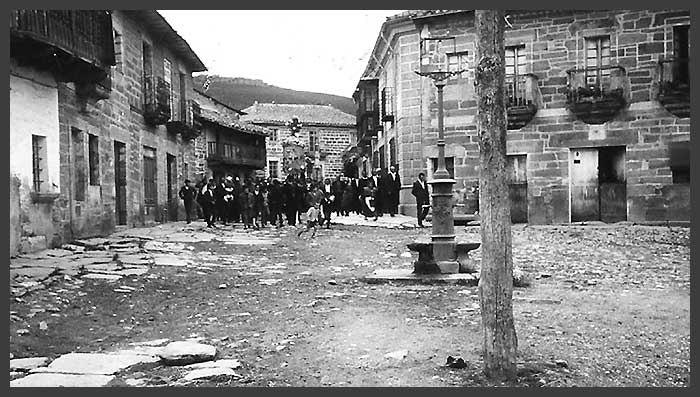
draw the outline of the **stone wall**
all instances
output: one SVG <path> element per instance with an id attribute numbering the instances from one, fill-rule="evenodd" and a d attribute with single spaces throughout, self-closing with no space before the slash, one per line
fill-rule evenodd
<path id="1" fill-rule="evenodd" d="M 527 154 L 528 207 L 530 223 L 552 223 L 569 222 L 569 153 L 572 148 L 626 145 L 627 220 L 635 221 L 689 220 L 689 185 L 672 183 L 669 159 L 669 142 L 690 140 L 690 118 L 679 118 L 668 112 L 656 99 L 658 91 L 659 57 L 672 55 L 672 25 L 689 24 L 689 11 L 513 11 L 509 19 L 513 27 L 506 30 L 506 45 L 524 44 L 527 61 L 527 72 L 537 76 L 539 108 L 533 119 L 521 129 L 508 131 L 507 154 Z M 384 123 L 386 133 L 373 144 L 373 149 L 385 145 L 393 135 L 399 138 L 400 173 L 406 187 L 401 194 L 402 212 L 414 214 L 414 200 L 407 185 L 421 172 L 429 173 L 429 157 L 436 157 L 437 119 L 436 90 L 429 79 L 417 76 L 419 56 L 419 31 L 399 26 L 389 35 L 393 56 L 399 61 L 393 72 L 381 69 L 379 90 L 394 83 L 397 97 L 395 123 Z M 473 89 L 474 41 L 473 13 L 462 13 L 430 19 L 425 32 L 434 37 L 444 35 L 456 36 L 456 51 L 468 51 L 469 71 L 449 83 L 444 93 L 446 155 L 455 157 L 456 188 L 462 189 L 464 198 L 469 187 L 478 183 L 478 138 L 475 123 L 476 106 Z M 625 87 L 626 105 L 612 120 L 600 125 L 585 124 L 566 108 L 567 70 L 583 65 L 585 36 L 609 35 L 611 48 L 611 62 L 626 69 Z M 381 46 L 374 55 L 386 66 L 391 66 L 392 56 Z M 393 80 L 386 77 L 391 73 L 397 74 Z"/>

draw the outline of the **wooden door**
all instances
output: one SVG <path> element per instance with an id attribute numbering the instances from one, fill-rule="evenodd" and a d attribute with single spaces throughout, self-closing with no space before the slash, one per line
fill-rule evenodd
<path id="1" fill-rule="evenodd" d="M 155 149 L 149 148 L 144 148 L 143 163 L 144 204 L 146 221 L 154 221 L 159 218 L 156 213 L 157 203 L 157 162 Z"/>
<path id="2" fill-rule="evenodd" d="M 114 157 L 115 193 L 115 201 L 116 223 L 119 225 L 127 225 L 126 193 L 127 180 L 126 167 L 126 149 L 125 144 L 117 141 L 114 141 Z"/>
<path id="3" fill-rule="evenodd" d="M 600 220 L 599 204 L 598 165 L 598 149 L 571 149 L 570 156 L 570 173 L 571 187 L 570 191 L 571 199 L 571 222 Z"/>
<path id="4" fill-rule="evenodd" d="M 527 155 L 511 155 L 507 157 L 507 171 L 508 175 L 509 191 L 511 214 L 511 219 L 512 223 L 528 223 L 528 202 L 527 168 L 526 170 Z"/>

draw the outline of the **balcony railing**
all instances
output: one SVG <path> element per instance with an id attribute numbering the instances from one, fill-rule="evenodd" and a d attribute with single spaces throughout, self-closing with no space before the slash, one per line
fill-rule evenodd
<path id="1" fill-rule="evenodd" d="M 217 142 L 208 142 L 208 160 L 218 162 L 235 165 L 246 165 L 258 167 L 265 167 L 265 148 L 251 145 L 237 144 Z"/>
<path id="2" fill-rule="evenodd" d="M 179 134 L 185 139 L 193 139 L 200 135 L 202 125 L 199 119 L 201 111 L 198 103 L 193 100 L 180 100 L 180 108 L 176 119 L 167 122 L 166 127 L 170 133 Z"/>
<path id="3" fill-rule="evenodd" d="M 11 55 L 38 67 L 53 70 L 61 80 L 83 83 L 99 83 L 109 74 L 109 67 L 115 64 L 114 46 L 112 36 L 112 23 L 111 14 L 107 11 L 85 10 L 10 10 Z"/>
<path id="4" fill-rule="evenodd" d="M 144 91 L 145 101 L 144 118 L 146 122 L 152 125 L 160 125 L 164 124 L 171 118 L 170 91 L 170 84 L 161 77 L 149 76 L 144 76 Z"/>
<path id="5" fill-rule="evenodd" d="M 658 101 L 670 112 L 679 117 L 690 117 L 690 71 L 688 58 L 671 58 L 659 60 L 659 84 Z"/>
<path id="6" fill-rule="evenodd" d="M 538 85 L 537 77 L 533 74 L 526 74 L 517 76 L 506 76 L 507 111 L 508 125 L 508 129 L 520 129 L 532 120 L 538 109 L 537 105 Z"/>
<path id="7" fill-rule="evenodd" d="M 606 66 L 577 69 L 567 71 L 569 82 L 567 97 L 567 103 L 571 111 L 581 120 L 589 124 L 601 124 L 612 119 L 626 104 L 625 93 L 625 87 L 627 79 L 625 69 L 619 66 Z"/>

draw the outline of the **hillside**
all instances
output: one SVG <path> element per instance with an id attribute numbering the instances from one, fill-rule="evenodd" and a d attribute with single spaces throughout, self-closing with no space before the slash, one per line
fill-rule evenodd
<path id="1" fill-rule="evenodd" d="M 211 75 L 209 87 L 206 94 L 236 109 L 243 109 L 250 106 L 256 101 L 262 103 L 309 104 L 330 105 L 344 112 L 354 115 L 356 111 L 356 106 L 351 98 L 328 94 L 293 90 L 267 84 L 260 80 L 247 79 L 238 77 L 234 78 Z M 206 79 L 206 75 L 194 76 L 195 89 L 201 90 Z"/>

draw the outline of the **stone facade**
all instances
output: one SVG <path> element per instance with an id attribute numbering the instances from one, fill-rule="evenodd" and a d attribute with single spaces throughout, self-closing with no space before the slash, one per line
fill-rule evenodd
<path id="1" fill-rule="evenodd" d="M 537 112 L 525 126 L 507 132 L 507 155 L 524 155 L 525 163 L 523 178 L 527 182 L 526 208 L 529 224 L 572 222 L 572 177 L 570 171 L 577 149 L 595 149 L 602 153 L 606 148 L 622 147 L 623 179 L 625 192 L 623 216 L 628 221 L 689 221 L 689 183 L 673 183 L 671 147 L 675 142 L 688 142 L 690 137 L 690 118 L 673 115 L 658 100 L 661 60 L 673 56 L 674 27 L 690 24 L 689 11 L 511 11 L 505 37 L 505 46 L 519 46 L 525 54 L 524 70 L 536 79 L 532 94 L 536 98 Z M 432 158 L 437 157 L 437 105 L 436 90 L 429 78 L 422 78 L 413 72 L 419 68 L 421 37 L 455 36 L 456 52 L 466 52 L 467 72 L 449 82 L 444 91 L 446 157 L 453 157 L 458 210 L 475 209 L 472 187 L 478 185 L 479 167 L 478 137 L 475 124 L 476 104 L 474 96 L 475 31 L 473 12 L 463 11 L 411 20 L 408 12 L 389 19 L 380 30 L 385 40 L 378 39 L 371 59 L 362 78 L 378 78 L 380 94 L 386 86 L 393 90 L 394 120 L 382 123 L 383 131 L 371 142 L 375 160 L 380 147 L 389 156 L 389 139 L 395 139 L 399 171 L 405 184 L 401 194 L 401 212 L 415 214 L 415 202 L 410 193 L 410 185 L 421 171 L 432 175 Z M 623 81 L 625 104 L 610 120 L 597 124 L 583 122 L 567 105 L 569 71 L 584 66 L 586 40 L 589 36 L 609 38 L 610 65 L 624 68 Z"/>
<path id="2" fill-rule="evenodd" d="M 190 98 L 192 91 L 192 71 L 206 70 L 194 53 L 174 44 L 178 40 L 184 42 L 155 11 L 113 11 L 111 15 L 115 38 L 116 65 L 111 67 L 111 90 L 108 98 L 102 99 L 78 94 L 75 82 L 50 82 L 56 98 L 50 107 L 57 115 L 53 133 L 56 137 L 55 147 L 48 146 L 55 159 L 49 165 L 49 173 L 56 173 L 54 184 L 57 196 L 48 209 L 42 209 L 53 228 L 45 233 L 50 246 L 56 246 L 73 239 L 102 235 L 113 232 L 118 224 L 133 226 L 184 218 L 184 207 L 176 194 L 186 178 L 193 179 L 196 154 L 192 141 L 169 131 L 165 125 L 154 126 L 144 121 L 143 42 L 149 43 L 153 51 L 152 68 L 154 76 L 164 77 L 164 59 L 170 60 L 172 120 L 179 119 L 182 110 L 179 106 L 181 91 Z M 117 214 L 117 187 L 115 175 L 115 144 L 125 144 L 126 185 L 123 209 L 127 216 L 120 223 Z M 155 149 L 156 195 L 155 206 L 146 206 L 144 202 L 144 147 Z M 32 114 L 31 108 L 25 107 L 15 109 L 16 98 L 11 97 L 11 112 L 14 118 Z M 155 34 L 151 22 L 170 29 L 167 39 Z M 27 151 L 31 160 L 31 145 L 24 142 L 16 145 Z M 25 161 L 27 156 L 13 152 L 12 161 Z M 26 181 L 22 180 L 18 189 L 21 202 Z M 170 186 L 168 186 L 168 157 L 171 158 Z M 181 90 L 181 82 L 187 85 Z M 11 249 L 11 255 L 18 252 Z"/>

